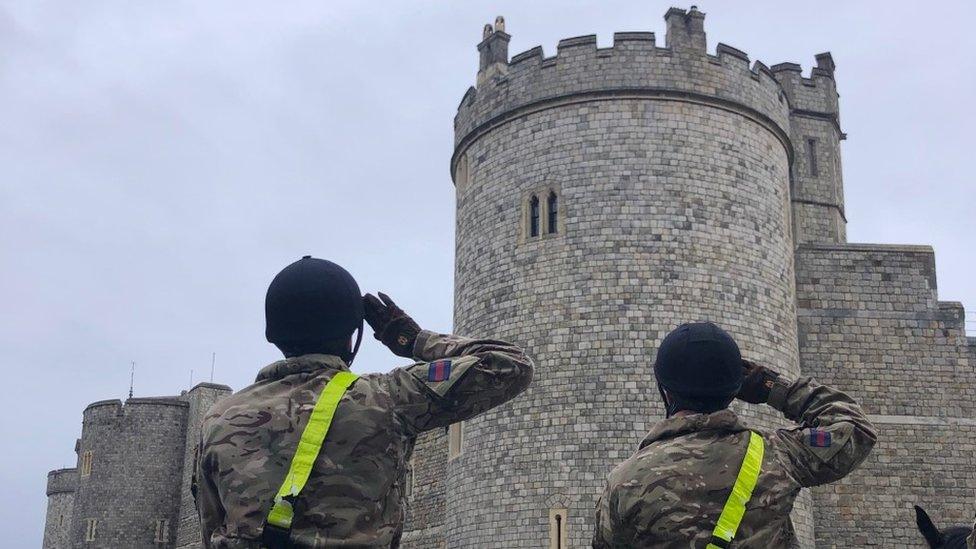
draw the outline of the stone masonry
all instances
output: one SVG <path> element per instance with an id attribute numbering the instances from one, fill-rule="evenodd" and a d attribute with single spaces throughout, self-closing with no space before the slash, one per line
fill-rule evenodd
<path id="1" fill-rule="evenodd" d="M 526 347 L 537 363 L 535 382 L 520 398 L 462 424 L 419 436 L 411 464 L 404 548 L 578 548 L 590 546 L 595 501 L 611 468 L 631 454 L 648 428 L 664 415 L 650 365 L 660 339 L 679 322 L 713 320 L 733 333 L 747 356 L 791 376 L 809 375 L 850 392 L 864 404 L 881 431 L 877 449 L 856 473 L 837 483 L 801 493 L 793 517 L 800 547 L 922 547 L 911 505 L 922 504 L 944 524 L 968 522 L 976 505 L 976 338 L 966 338 L 962 305 L 939 301 L 931 247 L 847 244 L 840 148 L 841 129 L 832 55 L 820 53 L 808 78 L 795 62 L 768 66 L 723 43 L 707 53 L 703 12 L 673 8 L 665 14 L 667 33 L 661 48 L 651 32 L 616 33 L 611 48 L 598 48 L 594 35 L 562 40 L 552 58 L 537 47 L 510 58 L 503 19 L 484 29 L 477 79 L 458 106 L 451 169 L 457 199 L 455 332 L 508 339 Z M 189 488 L 200 422 L 210 405 L 231 393 L 227 386 L 202 383 L 179 396 L 94 402 L 85 409 L 76 467 L 49 472 L 43 547 L 199 548 L 200 529 Z M 788 425 L 769 408 L 736 403 L 735 410 L 757 427 L 771 429 Z"/>
<path id="2" fill-rule="evenodd" d="M 455 121 L 455 150 L 450 164 L 457 198 L 455 326 L 457 333 L 509 339 L 525 346 L 538 363 L 535 381 L 523 397 L 463 424 L 460 452 L 449 452 L 444 432 L 420 438 L 414 459 L 415 491 L 404 537 L 405 547 L 587 547 L 592 534 L 594 505 L 609 470 L 632 452 L 651 424 L 663 415 L 650 366 L 659 340 L 679 322 L 711 319 L 734 333 L 746 356 L 792 376 L 810 375 L 848 391 L 864 403 L 880 430 L 880 445 L 860 470 L 842 482 L 803 493 L 794 514 L 800 547 L 923 547 L 914 525 L 913 503 L 923 504 L 946 524 L 970 521 L 976 502 L 976 412 L 973 338 L 966 339 L 962 306 L 937 300 L 933 251 L 927 247 L 847 244 L 840 156 L 841 129 L 833 58 L 822 53 L 808 78 L 795 62 L 766 66 L 724 43 L 708 54 L 701 11 L 668 10 L 664 47 L 657 47 L 653 32 L 616 33 L 611 47 L 598 49 L 595 35 L 562 40 L 551 58 L 538 47 L 509 58 L 503 20 L 484 31 L 477 82 L 462 98 Z M 736 410 L 760 428 L 784 425 L 769 408 L 738 404 Z"/>

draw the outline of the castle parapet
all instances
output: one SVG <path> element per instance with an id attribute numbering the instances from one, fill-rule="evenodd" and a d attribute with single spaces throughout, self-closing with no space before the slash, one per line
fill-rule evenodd
<path id="1" fill-rule="evenodd" d="M 46 494 L 49 498 L 52 495 L 62 493 L 75 493 L 78 483 L 78 473 L 76 468 L 63 468 L 48 472 Z"/>
<path id="2" fill-rule="evenodd" d="M 768 127 L 781 138 L 790 155 L 789 136 L 789 105 L 778 80 L 764 64 L 757 62 L 751 67 L 748 55 L 733 47 L 719 43 L 714 56 L 705 52 L 704 14 L 694 9 L 687 11 L 672 8 L 666 15 L 668 34 L 665 40 L 667 47 L 657 47 L 653 32 L 616 32 L 612 47 L 598 48 L 595 34 L 560 40 L 555 57 L 545 57 L 542 47 L 536 47 L 507 59 L 508 34 L 495 31 L 487 35 L 478 48 L 481 54 L 477 87 L 470 88 L 462 100 L 455 118 L 456 149 L 452 167 L 467 143 L 495 125 L 511 118 L 560 104 L 632 97 L 703 103 L 738 112 Z"/>

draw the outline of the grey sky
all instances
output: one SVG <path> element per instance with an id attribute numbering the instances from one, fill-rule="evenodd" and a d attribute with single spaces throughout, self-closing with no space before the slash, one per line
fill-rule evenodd
<path id="1" fill-rule="evenodd" d="M 513 54 L 540 44 L 550 56 L 558 39 L 596 32 L 600 46 L 610 46 L 613 31 L 653 30 L 663 46 L 665 2 L 361 2 L 121 1 L 5 2 L 0 5 L 0 293 L 0 356 L 7 374 L 0 460 L 0 522 L 6 547 L 38 547 L 44 518 L 46 471 L 74 464 L 73 442 L 80 433 L 82 408 L 91 401 L 126 396 L 131 359 L 137 361 L 136 395 L 176 394 L 191 382 L 209 379 L 211 351 L 217 353 L 216 380 L 240 389 L 277 354 L 263 339 L 263 295 L 269 281 L 281 267 L 308 252 L 346 265 L 365 290 L 385 289 L 427 328 L 450 330 L 452 314 L 454 199 L 448 169 L 455 107 L 475 76 L 481 26 L 505 14 Z M 974 2 L 819 2 L 787 7 L 781 2 L 702 1 L 711 52 L 721 40 L 769 64 L 795 60 L 808 74 L 815 53 L 831 50 L 837 63 L 843 127 L 850 137 L 843 145 L 849 241 L 930 244 L 936 248 L 940 297 L 976 308 L 976 286 L 970 282 L 976 207 L 972 163 L 976 98 Z M 361 371 L 386 370 L 401 362 L 368 337 L 356 366 Z"/>

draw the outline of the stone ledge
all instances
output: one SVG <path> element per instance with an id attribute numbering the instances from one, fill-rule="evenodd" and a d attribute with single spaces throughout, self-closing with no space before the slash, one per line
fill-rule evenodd
<path id="1" fill-rule="evenodd" d="M 875 423 L 889 425 L 909 425 L 932 426 L 969 426 L 976 427 L 976 419 L 970 418 L 929 416 L 882 415 L 869 415 L 869 419 Z"/>
<path id="2" fill-rule="evenodd" d="M 800 252 L 809 250 L 814 251 L 868 252 L 893 253 L 909 253 L 934 254 L 934 250 L 931 246 L 925 245 L 889 244 L 849 243 L 817 243 L 815 244 L 801 244 L 796 248 Z"/>

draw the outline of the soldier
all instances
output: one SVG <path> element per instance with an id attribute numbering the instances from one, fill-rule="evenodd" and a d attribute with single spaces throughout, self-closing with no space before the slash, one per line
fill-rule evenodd
<path id="1" fill-rule="evenodd" d="M 727 547 L 735 539 L 734 547 L 788 547 L 795 543 L 790 513 L 800 488 L 836 481 L 851 472 L 866 456 L 876 441 L 876 431 L 856 402 L 844 393 L 806 378 L 791 381 L 769 369 L 742 359 L 737 345 L 730 335 L 712 323 L 683 324 L 664 338 L 658 350 L 654 371 L 668 417 L 655 425 L 641 443 L 636 453 L 613 470 L 597 507 L 594 548 L 654 547 L 658 548 Z M 735 397 L 751 403 L 767 403 L 801 426 L 763 433 L 744 425 L 728 407 Z"/>
<path id="2" fill-rule="evenodd" d="M 422 329 L 384 294 L 362 296 L 354 278 L 337 264 L 307 256 L 283 269 L 272 282 L 266 296 L 266 337 L 287 357 L 262 369 L 252 385 L 216 404 L 204 418 L 198 457 L 196 502 L 200 513 L 204 548 L 301 547 L 398 547 L 402 531 L 405 472 L 418 434 L 469 418 L 513 398 L 529 385 L 533 371 L 532 361 L 518 348 L 506 342 L 438 334 Z M 379 338 L 394 354 L 418 360 L 415 364 L 383 374 L 354 375 L 349 370 L 361 339 L 364 317 Z M 356 344 L 351 337 L 358 330 Z"/>

